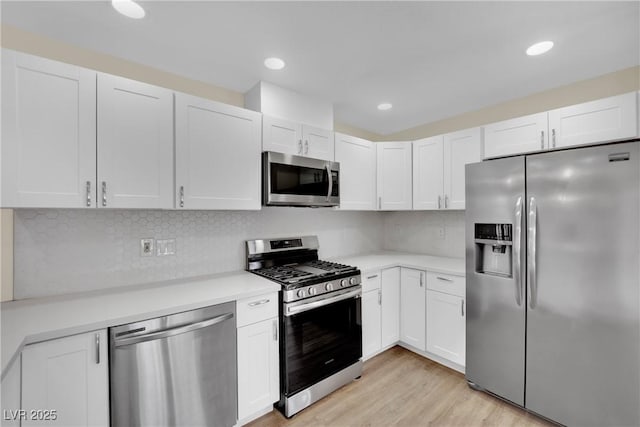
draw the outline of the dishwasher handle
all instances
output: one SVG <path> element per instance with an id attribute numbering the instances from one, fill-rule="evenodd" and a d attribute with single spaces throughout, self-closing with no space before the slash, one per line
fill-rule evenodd
<path id="1" fill-rule="evenodd" d="M 116 347 L 131 345 L 154 340 L 161 339 L 193 331 L 214 325 L 233 318 L 234 314 L 232 313 L 228 313 L 194 323 L 189 324 L 165 329 L 158 331 L 142 335 L 120 339 L 116 339 L 114 343 Z"/>

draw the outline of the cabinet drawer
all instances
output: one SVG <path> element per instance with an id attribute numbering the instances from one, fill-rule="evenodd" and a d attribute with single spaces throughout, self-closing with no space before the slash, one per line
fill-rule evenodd
<path id="1" fill-rule="evenodd" d="M 362 292 L 365 293 L 373 290 L 380 289 L 381 280 L 381 276 L 380 271 L 374 271 L 366 274 L 362 273 Z"/>
<path id="2" fill-rule="evenodd" d="M 237 327 L 241 327 L 247 325 L 268 319 L 273 318 L 278 316 L 278 294 L 276 292 L 239 300 L 236 302 L 237 322 Z"/>
<path id="3" fill-rule="evenodd" d="M 464 277 L 445 274 L 429 272 L 427 274 L 427 289 L 433 290 L 463 297 L 465 296 L 465 279 Z"/>

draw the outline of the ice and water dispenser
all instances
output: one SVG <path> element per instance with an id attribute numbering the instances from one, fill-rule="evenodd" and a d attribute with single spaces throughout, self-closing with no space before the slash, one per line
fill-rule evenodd
<path id="1" fill-rule="evenodd" d="M 476 273 L 494 275 L 504 277 L 512 277 L 512 259 L 513 253 L 512 224 L 495 224 L 475 223 L 475 249 Z"/>

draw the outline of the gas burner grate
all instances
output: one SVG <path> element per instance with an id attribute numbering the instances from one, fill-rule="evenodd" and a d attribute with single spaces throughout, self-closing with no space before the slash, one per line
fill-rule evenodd
<path id="1" fill-rule="evenodd" d="M 305 263 L 305 265 L 323 270 L 332 272 L 335 271 L 349 270 L 353 270 L 356 268 L 351 266 L 332 262 L 319 260 L 316 260 Z"/>
<path id="2" fill-rule="evenodd" d="M 304 277 L 313 276 L 310 273 L 302 271 L 296 270 L 290 267 L 279 266 L 275 266 L 256 270 L 253 272 L 280 282 L 290 282 L 298 279 Z"/>

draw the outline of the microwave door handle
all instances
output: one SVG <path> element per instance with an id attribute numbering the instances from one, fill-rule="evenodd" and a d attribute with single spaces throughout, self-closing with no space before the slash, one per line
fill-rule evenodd
<path id="1" fill-rule="evenodd" d="M 329 164 L 328 162 L 325 166 L 328 176 L 328 183 L 329 183 L 328 187 L 328 191 L 326 199 L 327 203 L 328 202 L 331 196 L 332 192 L 333 182 L 331 169 Z"/>

